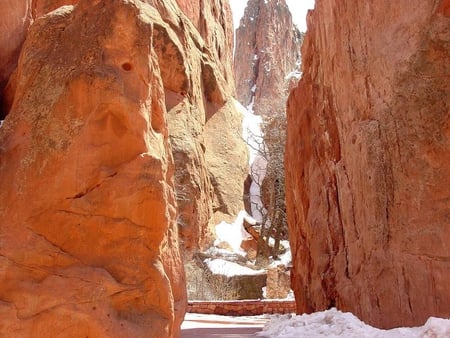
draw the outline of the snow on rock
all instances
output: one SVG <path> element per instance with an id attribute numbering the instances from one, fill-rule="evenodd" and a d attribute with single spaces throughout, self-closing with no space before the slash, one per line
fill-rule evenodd
<path id="1" fill-rule="evenodd" d="M 267 154 L 266 147 L 263 138 L 263 134 L 261 129 L 262 117 L 253 113 L 254 95 L 251 102 L 246 108 L 236 100 L 234 101 L 237 110 L 241 112 L 243 116 L 242 129 L 243 127 L 243 137 L 248 146 L 249 154 L 249 161 L 250 171 L 249 173 L 252 178 L 252 182 L 250 186 L 250 199 L 252 216 L 261 224 L 263 220 L 266 212 L 261 199 L 261 185 L 266 174 L 267 162 L 267 158 L 262 154 Z M 254 92 L 258 89 L 254 85 L 252 91 Z"/>
<path id="2" fill-rule="evenodd" d="M 216 225 L 215 229 L 216 231 L 216 239 L 214 245 L 218 245 L 222 242 L 226 242 L 230 245 L 234 252 L 240 254 L 245 255 L 245 253 L 240 247 L 242 241 L 253 237 L 247 232 L 243 226 L 244 219 L 249 223 L 253 225 L 256 224 L 256 220 L 249 215 L 243 210 L 241 210 L 233 223 L 228 223 L 224 221 Z"/>
<path id="3" fill-rule="evenodd" d="M 203 262 L 205 262 L 212 273 L 226 276 L 227 277 L 239 276 L 244 275 L 244 276 L 253 275 L 260 275 L 265 273 L 265 270 L 254 270 L 236 263 L 227 261 L 222 259 L 207 259 Z"/>
<path id="4" fill-rule="evenodd" d="M 292 255 L 289 242 L 288 240 L 283 240 L 282 242 L 281 240 L 281 244 L 286 250 L 283 254 L 279 255 L 278 259 L 273 261 L 270 265 L 269 267 L 275 267 L 279 265 L 285 265 L 283 266 L 288 267 L 292 266 Z M 272 237 L 269 242 L 273 245 L 274 245 Z"/>
<path id="5" fill-rule="evenodd" d="M 294 316 L 290 315 L 272 316 L 271 320 L 258 335 L 274 338 L 280 337 L 287 338 L 307 337 L 314 338 L 326 337 L 329 338 L 335 337 L 356 338 L 368 337 L 374 338 L 450 338 L 450 319 L 445 319 L 430 317 L 424 326 L 411 328 L 399 328 L 388 330 L 381 330 L 368 325 L 361 321 L 351 313 L 344 313 L 334 308 L 326 311 Z"/>

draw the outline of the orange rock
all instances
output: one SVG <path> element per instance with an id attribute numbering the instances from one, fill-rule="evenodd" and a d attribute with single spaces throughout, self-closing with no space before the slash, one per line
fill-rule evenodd
<path id="1" fill-rule="evenodd" d="M 29 2 L 27 1 L 5 0 L 0 3 L 1 28 L 0 33 L 0 119 L 3 119 L 6 114 L 6 108 L 3 107 L 3 91 L 11 74 L 17 65 L 17 62 L 21 47 L 25 38 L 26 32 L 32 19 L 31 16 L 31 10 Z"/>
<path id="2" fill-rule="evenodd" d="M 164 21 L 172 26 L 170 49 L 165 43 L 167 35 L 156 25 L 155 50 L 158 56 L 164 89 L 164 103 L 167 107 L 169 126 L 176 173 L 175 177 L 178 205 L 178 224 L 183 245 L 189 252 L 209 246 L 211 242 L 211 232 L 210 227 L 224 219 L 231 220 L 242 208 L 242 186 L 247 167 L 247 157 L 245 144 L 240 138 L 241 118 L 231 101 L 235 92 L 232 68 L 232 52 L 233 34 L 230 8 L 228 2 L 222 0 L 218 2 L 203 1 L 201 7 L 199 1 L 169 0 L 144 0 L 149 4 L 156 8 Z M 5 48 L 5 60 L 11 60 L 4 68 L 0 63 L 0 118 L 4 117 L 10 109 L 14 95 L 16 77 L 11 75 L 12 70 L 16 67 L 20 48 L 31 20 L 49 12 L 63 5 L 77 4 L 79 0 L 36 0 L 31 8 L 26 6 L 15 11 L 16 3 L 8 7 L 8 12 L 12 7 L 11 23 L 4 32 L 0 32 L 0 39 L 6 44 L 11 44 L 9 40 L 13 30 L 21 29 L 22 33 L 14 37 L 15 48 L 14 53 Z M 21 15 L 31 18 L 25 22 L 20 21 Z M 216 137 L 219 132 L 222 138 Z M 9 77 L 9 85 L 5 87 Z"/>
<path id="3" fill-rule="evenodd" d="M 178 221 L 182 245 L 187 254 L 210 246 L 212 242 L 211 227 L 223 220 L 229 221 L 235 218 L 238 212 L 243 209 L 242 194 L 243 183 L 247 174 L 247 154 L 246 145 L 241 138 L 241 123 L 242 117 L 233 104 L 233 96 L 235 92 L 232 68 L 232 32 L 231 13 L 227 1 L 202 1 L 202 6 L 196 1 L 189 2 L 178 0 L 180 8 L 172 1 L 150 1 L 172 27 L 180 27 L 175 29 L 179 42 L 173 45 L 174 58 L 168 58 L 164 43 L 157 51 L 160 62 L 165 90 L 165 100 L 168 112 L 169 133 L 175 164 L 175 183 L 178 206 Z M 172 59 L 179 59 L 177 72 Z M 181 9 L 186 11 L 192 22 L 186 19 Z M 195 13 L 201 13 L 198 21 Z M 182 24 L 178 23 L 181 16 Z"/>
<path id="4" fill-rule="evenodd" d="M 79 0 L 45 0 L 25 1 L 5 0 L 0 3 L 0 11 L 2 18 L 2 22 L 0 34 L 0 120 L 5 117 L 10 107 L 8 100 L 3 92 L 13 71 L 17 66 L 18 58 L 29 27 L 33 20 L 63 5 L 75 4 Z"/>
<path id="5" fill-rule="evenodd" d="M 303 77 L 298 87 L 291 93 L 288 103 L 288 135 L 286 161 L 287 173 L 287 205 L 294 265 L 293 284 L 299 313 L 323 310 L 332 306 L 354 313 L 370 324 L 383 328 L 420 325 L 430 316 L 450 317 L 450 273 L 449 188 L 450 126 L 449 122 L 450 86 L 447 76 L 450 72 L 450 26 L 444 10 L 446 1 L 419 1 L 402 2 L 382 1 L 373 2 L 317 0 L 315 12 L 308 17 L 308 29 L 303 49 Z"/>
<path id="6" fill-rule="evenodd" d="M 0 278 L 0 335 L 7 337 L 54 337 L 58 336 L 121 337 L 176 337 L 186 306 L 184 274 L 178 250 L 174 190 L 172 184 L 173 166 L 169 143 L 159 61 L 151 37 L 163 33 L 170 39 L 173 34 L 154 8 L 137 1 L 100 1 L 82 0 L 75 9 L 65 7 L 36 21 L 31 28 L 21 54 L 17 74 L 17 81 L 12 108 L 0 131 L 0 233 L 1 237 L 0 256 L 2 271 Z"/>

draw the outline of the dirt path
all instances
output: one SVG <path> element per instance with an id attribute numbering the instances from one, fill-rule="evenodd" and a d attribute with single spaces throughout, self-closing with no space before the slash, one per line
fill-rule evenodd
<path id="1" fill-rule="evenodd" d="M 193 314 L 187 313 L 181 328 L 181 338 L 208 337 L 214 338 L 251 337 L 264 337 L 262 336 L 257 336 L 256 333 L 261 331 L 268 319 L 264 318 L 264 316 L 244 317 L 235 317 L 212 315 Z"/>

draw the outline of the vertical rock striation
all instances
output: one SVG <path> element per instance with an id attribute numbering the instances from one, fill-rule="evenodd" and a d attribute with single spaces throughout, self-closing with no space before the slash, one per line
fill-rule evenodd
<path id="1" fill-rule="evenodd" d="M 270 116 L 282 113 L 284 115 L 287 96 L 287 89 L 286 76 L 298 67 L 300 60 L 300 48 L 301 36 L 299 31 L 293 24 L 291 14 L 285 0 L 268 1 L 262 0 L 249 0 L 239 27 L 236 32 L 235 73 L 237 88 L 237 98 L 245 107 L 254 102 L 254 114 Z"/>
<path id="2" fill-rule="evenodd" d="M 288 136 L 286 152 L 288 213 L 294 262 L 293 283 L 299 312 L 311 312 L 335 306 L 352 312 L 368 323 L 384 328 L 422 324 L 430 316 L 450 317 L 450 217 L 450 172 L 449 168 L 450 146 L 450 62 L 450 4 L 449 0 L 431 1 L 394 2 L 385 0 L 375 2 L 316 0 L 316 8 L 308 19 L 308 28 L 303 49 L 303 77 L 298 87 L 291 93 L 288 103 Z"/>

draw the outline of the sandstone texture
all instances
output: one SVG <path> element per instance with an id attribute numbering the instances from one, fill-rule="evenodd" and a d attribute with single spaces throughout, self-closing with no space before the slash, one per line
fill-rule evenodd
<path id="1" fill-rule="evenodd" d="M 30 24 L 31 18 L 31 8 L 28 1 L 5 0 L 0 3 L 0 15 L 1 19 L 0 24 L 0 106 L 0 119 L 4 118 L 5 114 L 3 106 L 4 96 L 3 92 L 6 85 L 11 74 L 17 65 L 17 62 L 21 47 L 25 38 L 26 32 Z"/>
<path id="2" fill-rule="evenodd" d="M 297 69 L 300 62 L 300 48 L 301 36 L 299 31 L 293 24 L 291 14 L 285 0 L 270 1 L 260 0 L 249 0 L 239 27 L 236 31 L 235 72 L 237 95 L 238 100 L 246 107 L 253 103 L 254 114 L 269 116 L 279 114 L 284 114 L 288 94 L 286 76 L 293 71 Z"/>
<path id="3" fill-rule="evenodd" d="M 4 91 L 10 77 L 17 65 L 18 58 L 29 27 L 34 19 L 55 9 L 63 5 L 68 5 L 76 3 L 76 0 L 5 0 L 0 3 L 0 15 L 1 19 L 0 24 L 0 113 L 0 119 L 4 118 L 9 107 L 9 102 L 6 102 Z"/>
<path id="4" fill-rule="evenodd" d="M 240 137 L 241 117 L 233 102 L 231 11 L 227 1 L 99 1 L 43 0 L 5 8 L 13 14 L 0 35 L 1 47 L 15 45 L 13 49 L 1 48 L 10 62 L 1 65 L 3 113 L 6 118 L 0 129 L 0 257 L 0 336 L 32 337 L 177 337 L 186 307 L 185 279 L 179 250 L 180 236 L 183 254 L 208 244 L 211 235 L 208 227 L 227 217 L 231 219 L 242 209 L 242 187 L 246 174 L 247 155 L 245 145 Z M 188 10 L 188 3 L 200 10 L 198 19 Z"/>
<path id="5" fill-rule="evenodd" d="M 12 107 L 0 131 L 0 257 L 1 263 L 0 286 L 0 337 L 176 337 L 186 306 L 185 282 L 178 244 L 173 176 L 174 168 L 168 134 L 161 60 L 158 55 L 162 48 L 178 41 L 175 34 L 154 8 L 138 1 L 98 1 L 86 0 L 73 7 L 67 6 L 37 20 L 31 27 L 20 56 Z"/>
<path id="6" fill-rule="evenodd" d="M 303 76 L 298 87 L 291 93 L 288 103 L 288 133 L 286 160 L 287 206 L 294 266 L 292 283 L 295 291 L 298 312 L 311 312 L 336 306 L 340 309 L 353 312 L 366 322 L 382 328 L 423 324 L 429 316 L 450 317 L 450 189 L 450 80 L 450 1 L 413 0 L 408 2 L 380 0 L 376 2 L 317 0 L 315 10 L 308 18 L 308 29 L 302 51 Z"/>
<path id="7" fill-rule="evenodd" d="M 197 250 L 209 247 L 212 241 L 213 226 L 223 220 L 231 221 L 243 207 L 243 185 L 247 172 L 247 152 L 245 143 L 241 139 L 241 128 L 242 115 L 236 110 L 233 100 L 235 89 L 232 68 L 232 45 L 233 37 L 231 11 L 227 1 L 169 1 L 146 0 L 156 8 L 171 26 L 178 26 L 177 33 L 181 42 L 173 48 L 183 59 L 183 73 L 181 78 L 173 78 L 173 65 L 166 55 L 161 55 L 161 59 L 167 60 L 162 70 L 168 116 L 169 132 L 175 164 L 175 183 L 179 214 L 177 220 L 179 226 L 182 247 L 188 255 Z M 183 14 L 185 10 L 190 20 Z"/>
<path id="8" fill-rule="evenodd" d="M 242 187 L 247 171 L 247 154 L 245 144 L 241 139 L 241 116 L 232 103 L 235 92 L 232 61 L 233 33 L 230 7 L 227 1 L 144 0 L 149 4 L 156 8 L 165 22 L 173 29 L 176 40 L 168 54 L 163 40 L 161 44 L 160 63 L 164 86 L 165 103 L 167 107 L 170 139 L 175 161 L 175 182 L 178 204 L 178 214 L 177 219 L 183 246 L 188 253 L 210 245 L 212 234 L 212 227 L 223 219 L 230 220 L 243 208 L 242 197 Z M 7 63 L 0 65 L 0 98 L 1 104 L 0 119 L 5 117 L 12 106 L 16 76 L 11 74 L 17 64 L 20 49 L 30 23 L 35 19 L 63 5 L 77 4 L 78 0 L 36 0 L 21 7 L 14 1 L 10 8 L 5 5 L 5 13 L 12 11 L 11 21 L 0 35 L 1 41 L 14 46 L 14 51 L 5 50 Z M 183 63 L 176 69 L 172 69 L 173 61 Z M 20 29 L 21 34 L 13 34 Z M 158 37 L 164 39 L 164 33 Z"/>

